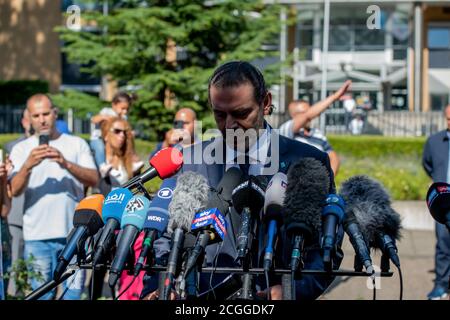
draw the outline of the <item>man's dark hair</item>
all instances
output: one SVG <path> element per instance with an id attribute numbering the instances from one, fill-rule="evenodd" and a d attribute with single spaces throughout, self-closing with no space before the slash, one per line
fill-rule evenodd
<path id="1" fill-rule="evenodd" d="M 208 88 L 208 97 L 210 101 L 210 95 L 209 93 L 211 86 L 222 88 L 231 87 L 236 87 L 249 82 L 253 87 L 254 91 L 254 97 L 259 106 L 262 104 L 267 94 L 267 90 L 264 78 L 261 72 L 256 67 L 249 63 L 244 61 L 231 61 L 219 66 L 214 72 L 209 81 Z"/>

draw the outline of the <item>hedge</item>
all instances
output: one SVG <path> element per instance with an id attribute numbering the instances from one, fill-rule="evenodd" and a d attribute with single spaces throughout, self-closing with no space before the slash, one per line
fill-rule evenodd
<path id="1" fill-rule="evenodd" d="M 364 136 L 330 136 L 329 140 L 341 159 L 341 166 L 336 181 L 338 189 L 342 182 L 354 175 L 365 174 L 379 180 L 389 191 L 394 200 L 424 200 L 430 181 L 421 166 L 421 156 L 425 138 L 400 138 Z M 136 151 L 148 168 L 148 156 L 157 143 L 137 139 L 136 144 Z M 146 186 L 151 193 L 157 191 L 161 182 L 158 178 L 148 182 Z M 9 135 L 0 135 L 0 147 L 5 143 L 18 137 L 19 135 L 7 134 Z M 88 139 L 89 135 L 82 135 L 83 139 Z"/>

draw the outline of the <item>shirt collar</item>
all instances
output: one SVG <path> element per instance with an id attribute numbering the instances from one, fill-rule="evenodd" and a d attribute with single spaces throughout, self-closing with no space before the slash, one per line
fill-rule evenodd
<path id="1" fill-rule="evenodd" d="M 265 125 L 265 129 L 258 139 L 250 148 L 247 153 L 241 152 L 232 148 L 225 143 L 226 149 L 226 164 L 233 164 L 236 162 L 236 158 L 243 156 L 247 154 L 250 159 L 250 164 L 265 164 L 268 154 L 270 143 L 270 139 L 271 129 L 269 125 Z"/>

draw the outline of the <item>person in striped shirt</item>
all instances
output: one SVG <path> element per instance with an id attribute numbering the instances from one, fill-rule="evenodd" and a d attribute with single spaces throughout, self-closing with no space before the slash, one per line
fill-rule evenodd
<path id="1" fill-rule="evenodd" d="M 342 96 L 346 93 L 352 83 L 351 80 L 347 80 L 336 92 L 325 99 L 316 103 L 312 107 L 306 100 L 296 100 L 291 102 L 288 107 L 289 112 L 291 119 L 281 125 L 279 129 L 281 135 L 309 144 L 328 154 L 329 155 L 331 167 L 335 176 L 337 175 L 340 163 L 338 155 L 332 148 L 324 134 L 318 128 L 311 128 L 311 121 L 317 117 Z"/>

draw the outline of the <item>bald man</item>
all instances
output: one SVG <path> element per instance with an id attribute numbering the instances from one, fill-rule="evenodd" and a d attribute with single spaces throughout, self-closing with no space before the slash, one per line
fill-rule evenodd
<path id="1" fill-rule="evenodd" d="M 173 128 L 169 130 L 165 133 L 165 137 L 164 141 L 158 143 L 154 150 L 151 152 L 150 159 L 160 150 L 167 147 L 175 145 L 179 145 L 183 147 L 189 146 L 198 141 L 195 135 L 195 122 L 197 118 L 195 111 L 189 108 L 180 108 L 175 115 L 173 123 Z"/>
<path id="2" fill-rule="evenodd" d="M 434 134 L 427 139 L 424 149 L 422 162 L 424 170 L 434 182 L 443 182 L 450 183 L 450 103 L 444 110 L 444 115 L 447 125 L 447 129 Z M 436 223 L 435 228 L 436 239 L 435 256 L 435 274 L 434 287 L 428 295 L 428 299 L 435 300 L 446 299 L 448 296 L 448 289 L 450 278 L 450 233 L 443 224 Z"/>
<path id="3" fill-rule="evenodd" d="M 24 195 L 23 222 L 23 233 L 25 244 L 23 256 L 27 259 L 33 256 L 35 271 L 42 273 L 42 279 L 31 279 L 31 285 L 33 290 L 51 279 L 59 255 L 65 246 L 67 236 L 73 228 L 73 214 L 78 203 L 84 196 L 84 187 L 96 185 L 98 178 L 95 163 L 88 145 L 82 138 L 58 132 L 56 128 L 57 111 L 49 97 L 43 94 L 36 94 L 28 99 L 27 104 L 31 126 L 35 129 L 35 134 L 16 144 L 13 148 L 10 156 L 13 166 L 11 177 L 11 190 L 13 196 Z M 81 284 L 74 289 L 69 289 L 63 299 L 80 299 L 82 287 L 82 280 L 78 276 L 84 273 L 79 271 L 74 282 Z M 40 143 L 39 136 L 48 136 L 48 143 Z M 51 300 L 54 296 L 54 292 L 50 292 L 42 298 Z"/>
<path id="4" fill-rule="evenodd" d="M 351 84 L 351 80 L 347 80 L 336 92 L 325 99 L 316 103 L 312 107 L 306 100 L 299 100 L 293 101 L 289 104 L 288 108 L 291 119 L 281 125 L 279 129 L 281 135 L 309 144 L 328 154 L 330 159 L 330 164 L 334 174 L 336 176 L 338 172 L 340 164 L 339 157 L 328 142 L 324 134 L 319 129 L 311 128 L 311 121 L 316 118 L 343 95 L 349 88 Z"/>

